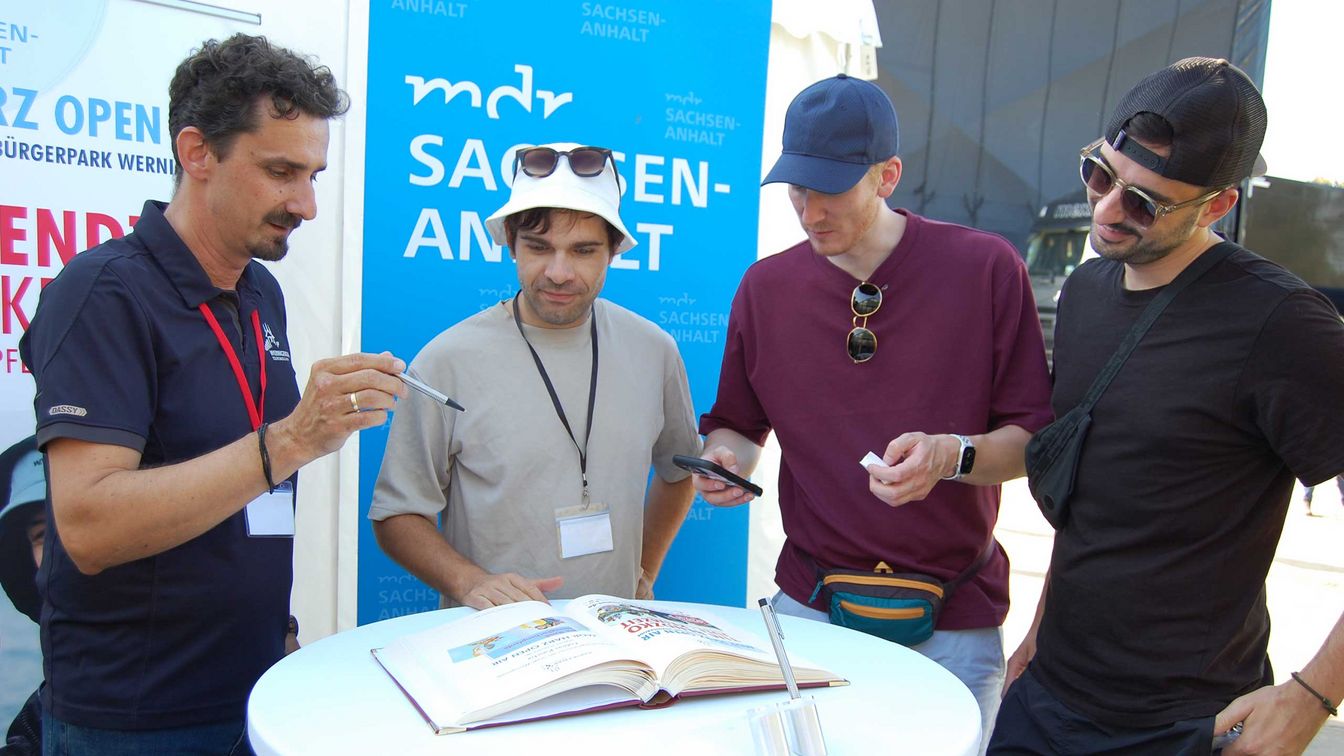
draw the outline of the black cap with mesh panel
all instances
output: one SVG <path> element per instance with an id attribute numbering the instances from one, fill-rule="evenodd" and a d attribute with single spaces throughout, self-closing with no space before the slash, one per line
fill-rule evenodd
<path id="1" fill-rule="evenodd" d="M 1124 96 L 1108 122 L 1105 134 L 1107 142 L 1116 150 L 1165 177 L 1198 186 L 1215 188 L 1230 186 L 1257 173 L 1257 160 L 1266 129 L 1267 115 L 1261 94 L 1245 73 L 1224 59 L 1194 57 L 1181 60 L 1144 78 Z M 1163 117 L 1174 131 L 1169 157 L 1162 158 L 1128 137 L 1123 130 L 1131 118 L 1144 111 Z"/>

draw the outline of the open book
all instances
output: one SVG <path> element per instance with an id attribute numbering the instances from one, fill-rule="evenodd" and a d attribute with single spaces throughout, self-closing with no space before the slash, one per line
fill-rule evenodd
<path id="1" fill-rule="evenodd" d="M 772 652 L 759 646 L 755 638 L 706 613 L 659 609 L 633 600 L 593 595 L 572 599 L 563 610 L 542 602 L 521 602 L 484 610 L 399 639 L 372 653 L 438 734 L 460 732 L 471 728 L 630 705 L 661 705 L 678 696 L 784 688 L 782 672 Z M 800 686 L 847 684 L 843 679 L 790 654 L 794 674 Z"/>

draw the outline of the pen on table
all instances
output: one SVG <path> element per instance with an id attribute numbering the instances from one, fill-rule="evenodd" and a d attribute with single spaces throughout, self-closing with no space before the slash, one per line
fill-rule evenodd
<path id="1" fill-rule="evenodd" d="M 465 411 L 465 408 L 450 398 L 407 373 L 403 372 L 398 375 L 407 385 L 440 403 L 459 411 Z"/>
<path id="2" fill-rule="evenodd" d="M 789 661 L 783 645 L 783 638 L 776 614 L 766 598 L 762 598 L 758 601 L 776 655 L 791 699 L 799 699 L 799 690 Z"/>

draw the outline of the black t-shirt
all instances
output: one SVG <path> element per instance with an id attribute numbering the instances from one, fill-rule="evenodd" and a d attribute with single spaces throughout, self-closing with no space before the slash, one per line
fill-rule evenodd
<path id="1" fill-rule="evenodd" d="M 1056 534 L 1046 603 L 1032 672 L 1069 707 L 1106 724 L 1142 727 L 1215 714 L 1234 698 L 1272 681 L 1267 654 L 1269 626 L 1264 583 L 1282 529 L 1295 477 L 1314 484 L 1344 470 L 1344 326 L 1330 302 L 1278 265 L 1239 248 L 1176 298 L 1145 336 L 1094 409 L 1067 525 Z M 1071 274 L 1061 296 L 1055 344 L 1054 410 L 1060 416 L 1078 403 L 1140 313 L 1160 290 L 1125 291 L 1122 264 L 1094 259 Z"/>

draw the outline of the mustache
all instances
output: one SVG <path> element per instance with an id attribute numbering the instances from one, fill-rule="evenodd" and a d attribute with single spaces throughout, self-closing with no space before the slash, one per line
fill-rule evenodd
<path id="1" fill-rule="evenodd" d="M 587 287 L 576 285 L 553 285 L 542 282 L 539 282 L 532 287 L 539 292 L 546 292 L 560 294 L 565 294 L 582 295 L 586 293 Z"/>
<path id="2" fill-rule="evenodd" d="M 302 222 L 302 218 L 296 215 L 281 210 L 277 210 L 265 216 L 264 221 L 267 223 L 272 224 L 293 230 L 298 228 Z"/>
<path id="3" fill-rule="evenodd" d="M 1107 228 L 1128 234 L 1134 236 L 1142 236 L 1141 230 L 1123 223 L 1116 224 L 1098 224 Z"/>

